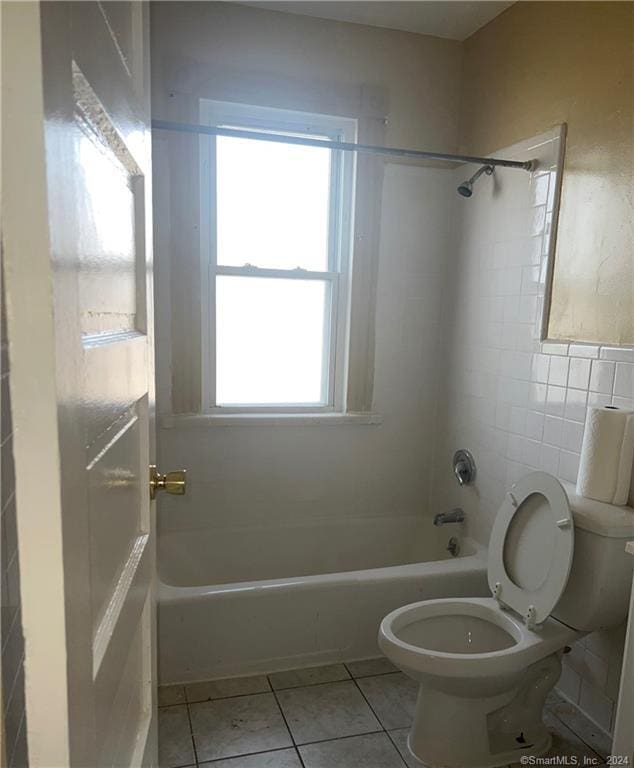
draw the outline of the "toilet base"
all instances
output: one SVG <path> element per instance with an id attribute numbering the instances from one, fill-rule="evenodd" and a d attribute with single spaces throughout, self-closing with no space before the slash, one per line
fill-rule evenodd
<path id="1" fill-rule="evenodd" d="M 559 677 L 561 666 L 558 654 L 553 654 L 532 665 L 514 680 L 498 681 L 499 685 L 488 690 L 458 689 L 454 692 L 440 691 L 422 682 L 419 691 L 413 725 L 408 738 L 408 746 L 413 756 L 425 766 L 432 768 L 494 768 L 520 762 L 522 758 L 539 756 L 547 752 L 551 744 L 551 737 L 542 720 L 542 714 L 545 698 Z"/>
<path id="2" fill-rule="evenodd" d="M 516 751 L 510 752 L 505 755 L 495 755 L 495 762 L 489 762 L 476 765 L 470 765 L 469 768 L 502 768 L 509 765 L 513 762 L 519 761 L 523 758 L 528 757 L 538 757 L 547 753 L 551 746 L 552 740 L 549 734 L 546 742 L 538 748 L 523 752 L 518 755 Z M 450 768 L 449 766 L 427 763 L 422 762 L 414 753 L 410 745 L 408 736 L 408 748 L 411 753 L 416 759 L 421 768 Z"/>

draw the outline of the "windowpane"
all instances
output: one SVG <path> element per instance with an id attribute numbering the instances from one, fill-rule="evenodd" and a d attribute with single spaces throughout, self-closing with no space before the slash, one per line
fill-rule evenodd
<path id="1" fill-rule="evenodd" d="M 217 137 L 216 143 L 217 203 L 217 264 L 228 266 L 242 266 L 247 263 L 264 268 L 293 269 L 298 267 L 322 272 L 328 269 L 328 223 L 330 184 L 330 150 L 311 147 L 270 143 L 264 141 Z"/>
<path id="2" fill-rule="evenodd" d="M 324 329 L 328 327 L 325 321 L 330 303 L 330 284 L 324 281 L 218 276 L 216 284 L 216 400 L 218 405 L 324 404 L 322 382 L 327 372 L 324 363 Z"/>

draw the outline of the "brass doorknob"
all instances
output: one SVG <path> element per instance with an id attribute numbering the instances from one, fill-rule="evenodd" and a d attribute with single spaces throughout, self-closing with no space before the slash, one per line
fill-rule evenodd
<path id="1" fill-rule="evenodd" d="M 186 491 L 186 470 L 177 470 L 163 474 L 159 473 L 155 465 L 150 465 L 150 472 L 149 482 L 150 492 L 150 498 L 154 499 L 159 490 L 165 490 L 167 493 L 175 495 L 185 495 Z"/>

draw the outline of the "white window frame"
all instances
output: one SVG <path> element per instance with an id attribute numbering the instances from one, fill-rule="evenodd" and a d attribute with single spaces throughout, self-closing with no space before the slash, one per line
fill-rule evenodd
<path id="1" fill-rule="evenodd" d="M 266 269 L 249 266 L 239 267 L 219 266 L 217 262 L 216 233 L 215 136 L 200 136 L 200 217 L 202 293 L 202 410 L 208 414 L 254 414 L 341 413 L 345 411 L 346 399 L 350 305 L 350 290 L 355 164 L 354 152 L 332 151 L 331 162 L 328 262 L 328 271 L 320 272 L 298 269 Z M 322 404 L 220 405 L 216 404 L 216 305 L 215 301 L 216 279 L 218 275 L 236 275 L 248 277 L 296 279 L 300 280 L 315 279 L 330 283 L 330 312 L 325 312 L 324 355 L 329 358 L 323 362 Z M 201 99 L 200 104 L 200 119 L 202 124 L 314 135 L 337 141 L 355 142 L 357 134 L 357 121 L 353 119 L 273 108 Z"/>

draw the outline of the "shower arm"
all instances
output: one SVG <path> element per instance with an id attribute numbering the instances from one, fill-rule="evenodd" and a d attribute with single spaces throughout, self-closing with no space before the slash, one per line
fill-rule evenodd
<path id="1" fill-rule="evenodd" d="M 498 158 L 432 152 L 419 150 L 396 148 L 320 139 L 231 128 L 160 120 L 152 120 L 152 129 L 184 133 L 246 139 L 315 147 L 333 150 L 357 152 L 368 154 L 397 157 L 446 161 L 450 162 L 483 164 L 531 171 L 535 169 L 535 160 L 521 161 Z"/>

